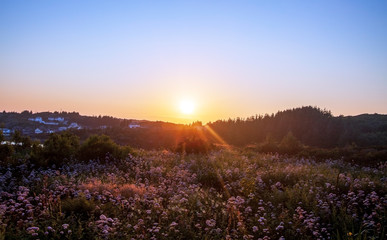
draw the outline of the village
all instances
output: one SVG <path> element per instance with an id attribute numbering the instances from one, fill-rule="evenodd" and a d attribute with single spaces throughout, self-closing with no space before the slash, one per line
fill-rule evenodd
<path id="1" fill-rule="evenodd" d="M 0 130 L 4 137 L 10 137 L 16 131 L 18 131 L 24 135 L 31 136 L 35 136 L 44 134 L 48 134 L 61 132 L 69 130 L 94 129 L 106 129 L 112 126 L 111 124 L 90 124 L 86 121 L 79 120 L 83 123 L 82 124 L 78 122 L 72 117 L 64 117 L 56 115 L 50 116 L 42 116 L 34 114 L 34 116 L 32 117 L 23 116 L 23 114 L 17 114 L 17 116 L 11 116 L 5 120 L 0 118 Z M 143 127 L 139 122 L 131 121 L 124 126 L 131 129 Z M 48 115 L 43 113 L 42 113 L 42 115 Z M 7 113 L 2 113 L 5 115 Z M 13 113 L 8 113 L 9 115 Z"/>

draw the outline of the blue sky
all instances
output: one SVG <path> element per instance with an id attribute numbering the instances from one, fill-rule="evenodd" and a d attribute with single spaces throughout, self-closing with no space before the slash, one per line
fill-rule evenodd
<path id="1" fill-rule="evenodd" d="M 387 113 L 387 1 L 50 1 L 0 1 L 0 101 L 4 111 L 21 111 L 25 109 L 36 111 L 55 110 L 78 111 L 82 114 L 98 115 L 103 114 L 121 117 L 184 122 L 195 120 L 210 121 L 232 117 L 245 117 L 256 114 L 270 113 L 289 108 L 310 105 L 332 110 L 334 114 L 354 115 L 364 113 Z M 175 105 L 185 99 L 191 99 L 196 104 L 196 113 L 191 116 L 183 116 Z"/>

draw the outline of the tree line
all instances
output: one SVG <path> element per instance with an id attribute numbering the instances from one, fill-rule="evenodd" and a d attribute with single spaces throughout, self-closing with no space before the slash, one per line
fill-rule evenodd
<path id="1" fill-rule="evenodd" d="M 350 145 L 355 145 L 363 147 L 378 146 L 387 146 L 387 115 L 371 114 L 366 114 L 352 117 L 350 116 L 345 117 L 343 116 L 333 117 L 330 111 L 325 110 L 315 107 L 308 106 L 279 112 L 275 114 L 262 116 L 263 115 L 255 116 L 245 119 L 241 118 L 217 121 L 208 125 L 229 144 L 239 146 L 243 146 L 253 143 L 261 143 L 266 141 L 279 142 L 290 133 L 303 144 L 310 146 L 324 148 L 344 147 Z"/>

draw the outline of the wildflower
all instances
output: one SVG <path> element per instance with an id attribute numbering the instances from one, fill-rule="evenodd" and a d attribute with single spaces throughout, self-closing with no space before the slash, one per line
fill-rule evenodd
<path id="1" fill-rule="evenodd" d="M 276 228 L 276 231 L 283 230 L 284 228 L 283 224 L 285 223 L 281 222 Z"/>
<path id="2" fill-rule="evenodd" d="M 69 226 L 69 224 L 64 224 L 62 225 L 63 229 L 67 229 Z"/>
<path id="3" fill-rule="evenodd" d="M 347 235 L 348 236 L 352 236 L 353 235 L 352 232 L 348 232 Z"/>
<path id="4" fill-rule="evenodd" d="M 258 231 L 258 227 L 257 226 L 253 226 L 253 228 L 252 226 L 253 232 L 257 232 Z"/>
<path id="5" fill-rule="evenodd" d="M 214 227 L 216 225 L 216 221 L 213 219 L 208 219 L 210 220 L 206 220 L 206 222 L 207 226 L 212 227 Z"/>
<path id="6" fill-rule="evenodd" d="M 27 232 L 33 236 L 37 236 L 39 234 L 35 232 L 39 231 L 39 227 L 29 227 L 28 229 L 27 227 Z"/>

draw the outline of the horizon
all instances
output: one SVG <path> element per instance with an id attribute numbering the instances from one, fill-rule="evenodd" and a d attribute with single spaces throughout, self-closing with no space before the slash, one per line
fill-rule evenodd
<path id="1" fill-rule="evenodd" d="M 39 111 L 35 112 L 31 110 L 26 109 L 22 111 L 8 111 L 2 110 L 1 112 L 11 113 L 15 113 L 20 114 L 25 111 L 31 112 L 31 114 L 52 113 L 53 113 L 57 112 L 58 114 L 67 113 L 71 113 L 75 112 L 79 114 L 80 116 L 93 117 L 100 117 L 98 116 L 105 117 L 112 117 L 117 119 L 130 120 L 143 121 L 156 122 L 158 121 L 167 123 L 180 124 L 189 125 L 195 122 L 200 121 L 204 125 L 218 121 L 226 121 L 230 119 L 234 120 L 238 118 L 243 119 L 241 120 L 246 119 L 250 117 L 259 116 L 263 116 L 263 117 L 267 115 L 269 116 L 277 114 L 277 113 L 291 110 L 300 109 L 305 107 L 309 107 L 316 108 L 322 111 L 326 111 L 332 114 L 332 117 L 341 117 L 339 116 L 348 117 L 354 117 L 362 115 L 375 115 L 373 114 L 382 115 L 387 115 L 387 114 L 379 113 L 364 113 L 353 115 L 346 115 L 340 114 L 336 115 L 334 114 L 328 109 L 321 108 L 317 106 L 312 106 L 308 105 L 310 106 L 303 106 L 286 109 L 279 110 L 275 112 L 269 113 L 261 113 L 253 114 L 249 116 L 237 116 L 233 118 L 229 117 L 230 118 L 217 119 L 213 121 L 204 122 L 199 120 L 195 120 L 191 122 L 187 122 L 185 123 L 168 121 L 156 120 L 145 119 L 129 118 L 125 118 L 112 115 L 105 115 L 99 114 L 93 115 L 89 115 L 74 111 L 55 111 L 57 110 L 51 111 Z"/>
<path id="2" fill-rule="evenodd" d="M 223 119 L 268 114 L 303 106 L 316 106 L 331 111 L 334 116 L 353 116 L 369 113 L 387 114 L 387 27 L 387 2 L 336 1 L 296 2 L 261 2 L 247 1 L 242 3 L 229 1 L 145 2 L 104 1 L 28 2 L 1 1 L 0 6 L 0 85 L 1 110 L 22 112 L 27 109 L 34 112 L 51 111 L 78 112 L 82 115 L 90 116 L 101 115 L 120 118 L 179 123 L 191 123 L 195 121 L 206 123 Z"/>

